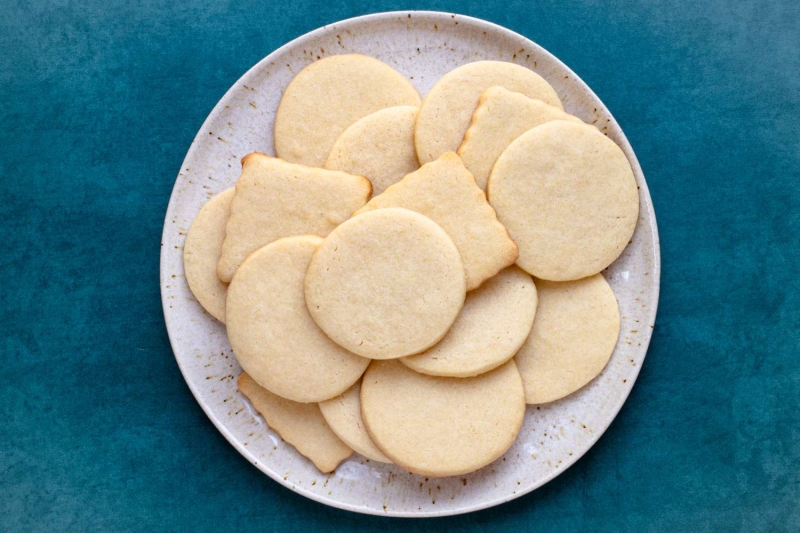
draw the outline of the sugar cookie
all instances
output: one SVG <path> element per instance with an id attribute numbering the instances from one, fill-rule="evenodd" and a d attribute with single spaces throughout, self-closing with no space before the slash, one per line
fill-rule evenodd
<path id="1" fill-rule="evenodd" d="M 322 473 L 332 472 L 338 465 L 352 454 L 353 450 L 340 440 L 328 426 L 323 417 L 317 404 L 311 403 L 300 403 L 285 399 L 272 393 L 260 386 L 247 373 L 242 373 L 237 382 L 239 390 L 247 397 L 253 406 L 264 418 L 270 428 L 279 434 L 282 439 L 296 448 L 302 455 L 311 460 Z"/>
<path id="2" fill-rule="evenodd" d="M 527 68 L 510 63 L 498 61 L 479 61 L 466 64 L 449 72 L 436 83 L 424 99 L 419 111 L 415 131 L 415 145 L 418 158 L 421 164 L 430 162 L 447 152 L 456 150 L 461 143 L 482 93 L 491 86 L 502 86 L 509 90 L 521 93 L 559 108 L 563 107 L 554 89 L 540 76 Z"/>
<path id="3" fill-rule="evenodd" d="M 473 378 L 449 378 L 429 376 L 417 373 L 397 361 L 377 361 L 372 363 L 364 376 L 361 393 L 362 415 L 369 433 L 373 440 L 392 461 L 415 474 L 434 476 L 451 476 L 472 472 L 498 459 L 513 443 L 521 427 L 525 412 L 525 396 L 519 373 L 512 360 L 489 372 Z"/>
<path id="4" fill-rule="evenodd" d="M 564 120 L 581 123 L 581 120 L 563 111 L 559 108 L 502 87 L 491 87 L 482 94 L 477 108 L 472 116 L 471 123 L 457 152 L 467 168 L 473 175 L 479 187 L 485 190 L 491 168 L 504 149 L 519 136 L 532 128 L 553 120 Z"/>
<path id="5" fill-rule="evenodd" d="M 229 282 L 241 262 L 252 252 L 280 238 L 298 235 L 325 235 L 367 202 L 371 194 L 371 185 L 366 178 L 341 172 L 314 168 L 293 164 L 258 153 L 251 153 L 242 160 L 242 174 L 236 184 L 236 193 L 232 202 L 220 259 L 217 268 L 217 274 L 222 281 Z"/>
<path id="6" fill-rule="evenodd" d="M 313 254 L 323 239 L 315 236 L 299 236 L 281 239 L 251 254 L 237 271 L 228 289 L 227 304 L 227 327 L 228 337 L 236 358 L 242 367 L 254 380 L 274 394 L 298 402 L 319 402 L 341 394 L 357 381 L 369 364 L 369 360 L 349 352 L 329 339 L 317 326 L 308 313 L 303 294 L 303 286 L 306 270 Z"/>
<path id="7" fill-rule="evenodd" d="M 418 108 L 414 106 L 397 106 L 380 110 L 361 119 L 346 129 L 336 141 L 325 163 L 325 169 L 338 170 L 366 177 L 372 182 L 374 196 L 380 194 L 389 186 L 399 181 L 407 174 L 419 168 L 414 145 L 414 126 Z"/>
<path id="8" fill-rule="evenodd" d="M 391 463 L 391 460 L 384 455 L 371 440 L 362 420 L 360 398 L 360 381 L 343 394 L 334 398 L 318 403 L 323 416 L 331 428 L 343 442 L 365 457 L 372 460 L 385 463 Z"/>
<path id="9" fill-rule="evenodd" d="M 486 199 L 485 194 L 480 189 L 457 155 L 451 152 L 443 155 L 435 161 L 406 176 L 402 180 L 368 202 L 357 214 L 387 207 L 400 207 L 412 210 L 429 217 L 446 231 L 458 248 L 466 270 L 467 290 L 472 290 L 504 268 L 514 263 L 517 257 L 517 248 Z"/>
<path id="10" fill-rule="evenodd" d="M 610 265 L 623 251 L 633 234 L 638 216 L 639 202 L 637 185 L 630 165 L 622 150 L 594 127 L 558 120 L 543 124 L 521 135 L 503 152 L 493 167 L 487 187 L 487 195 L 498 216 L 519 248 L 518 265 L 536 277 L 556 281 L 574 280 L 596 274 Z"/>
<path id="11" fill-rule="evenodd" d="M 392 359 L 418 353 L 436 343 L 446 334 L 464 303 L 465 293 L 464 269 L 458 250 L 444 230 L 427 217 L 405 209 L 389 208 L 369 212 L 355 216 L 332 231 L 316 251 L 308 269 L 305 285 L 306 302 L 311 315 L 323 331 L 338 344 L 357 354 L 374 359 Z"/>
<path id="12" fill-rule="evenodd" d="M 215 196 L 205 204 L 196 216 L 186 236 L 183 252 L 185 277 L 191 291 L 205 310 L 220 322 L 225 322 L 225 305 L 227 285 L 219 280 L 216 269 L 225 235 L 225 228 L 230 210 L 230 204 L 235 192 L 233 187 Z"/>
<path id="13" fill-rule="evenodd" d="M 566 282 L 555 282 L 536 280 L 539 297 L 537 313 L 530 336 L 514 358 L 523 379 L 527 403 L 536 404 L 550 402 L 564 397 L 583 387 L 600 373 L 608 362 L 615 348 L 620 328 L 620 319 L 616 299 L 609 285 L 600 273 L 587 278 Z"/>
<path id="14" fill-rule="evenodd" d="M 323 58 L 302 69 L 287 86 L 280 101 L 275 121 L 274 136 L 276 154 L 287 161 L 318 167 L 323 165 L 334 143 L 344 130 L 360 119 L 383 108 L 405 105 L 420 106 L 420 96 L 409 80 L 388 65 L 374 58 L 358 54 L 345 54 Z"/>
<path id="15" fill-rule="evenodd" d="M 462 310 L 445 337 L 436 345 L 422 353 L 401 359 L 402 363 L 418 372 L 435 376 L 470 377 L 492 370 L 513 357 L 528 337 L 536 313 L 537 299 L 536 288 L 530 275 L 513 265 L 502 271 L 475 290 L 468 293 Z"/>

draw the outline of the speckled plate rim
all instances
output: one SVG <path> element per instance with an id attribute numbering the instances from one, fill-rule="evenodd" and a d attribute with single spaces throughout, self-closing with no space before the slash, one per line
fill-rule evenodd
<path id="1" fill-rule="evenodd" d="M 589 445 L 583 450 L 575 454 L 559 469 L 535 483 L 517 492 L 467 507 L 447 510 L 410 512 L 400 511 L 381 512 L 376 509 L 361 507 L 324 497 L 287 482 L 271 470 L 233 436 L 221 420 L 217 418 L 187 375 L 187 370 L 176 355 L 176 361 L 189 388 L 199 405 L 220 433 L 252 464 L 275 481 L 295 492 L 320 503 L 337 508 L 359 513 L 385 516 L 422 518 L 463 514 L 489 508 L 513 500 L 531 492 L 555 478 L 574 464 L 594 445 L 610 426 L 627 400 L 642 366 L 638 366 L 621 399 L 613 408 L 609 424 L 594 433 Z M 239 78 L 218 102 L 204 122 L 187 153 L 181 168 L 185 167 L 200 147 L 201 135 L 232 100 L 233 96 L 248 77 L 271 62 L 275 56 L 294 48 L 301 47 L 333 26 L 344 29 L 349 26 L 408 16 L 422 16 L 449 21 L 454 19 L 525 42 L 529 48 L 546 57 L 569 74 L 575 82 L 588 94 L 602 102 L 586 83 L 561 61 L 539 45 L 527 38 L 502 26 L 481 19 L 453 13 L 430 11 L 395 11 L 365 15 L 337 21 L 307 33 L 287 43 L 274 51 L 260 61 Z M 647 199 L 645 215 L 650 223 L 653 252 L 652 291 L 649 296 L 650 306 L 649 323 L 655 325 L 660 289 L 661 261 L 658 228 L 650 194 L 639 162 L 626 136 L 609 110 L 607 127 L 614 131 L 620 146 L 630 161 L 643 197 Z M 174 326 L 167 311 L 168 305 L 164 279 L 168 251 L 164 248 L 170 221 L 174 214 L 177 195 L 180 183 L 177 179 L 170 198 L 165 218 L 160 264 L 162 307 L 172 350 L 176 353 L 172 330 Z M 641 344 L 643 362 L 652 337 L 652 329 Z"/>

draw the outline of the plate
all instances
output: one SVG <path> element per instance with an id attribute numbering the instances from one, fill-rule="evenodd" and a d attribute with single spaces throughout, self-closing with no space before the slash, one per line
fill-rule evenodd
<path id="1" fill-rule="evenodd" d="M 411 11 L 374 14 L 341 21 L 316 30 L 294 40 L 267 56 L 239 79 L 214 108 L 196 136 L 179 172 L 166 214 L 161 251 L 161 292 L 166 324 L 174 354 L 188 386 L 207 415 L 229 442 L 257 468 L 289 489 L 324 504 L 361 513 L 398 516 L 438 516 L 470 512 L 503 503 L 534 490 L 570 467 L 594 444 L 612 422 L 630 392 L 645 357 L 655 319 L 659 289 L 660 259 L 656 220 L 646 182 L 630 144 L 607 108 L 582 80 L 555 57 L 525 37 L 488 22 L 455 14 Z M 632 242 L 605 274 L 620 304 L 621 332 L 613 356 L 602 374 L 581 390 L 558 402 L 528 408 L 518 440 L 501 459 L 472 474 L 448 478 L 427 478 L 410 474 L 398 467 L 371 462 L 356 454 L 340 465 L 334 473 L 325 476 L 270 429 L 235 387 L 240 370 L 227 341 L 225 328 L 204 311 L 191 294 L 184 278 L 181 249 L 192 219 L 208 199 L 234 184 L 240 173 L 240 158 L 254 150 L 274 154 L 272 132 L 276 110 L 284 88 L 303 67 L 324 56 L 355 52 L 369 55 L 384 61 L 408 77 L 423 96 L 443 74 L 464 63 L 488 59 L 517 63 L 540 73 L 557 91 L 567 111 L 596 126 L 620 146 L 630 161 L 640 190 L 640 216 Z"/>

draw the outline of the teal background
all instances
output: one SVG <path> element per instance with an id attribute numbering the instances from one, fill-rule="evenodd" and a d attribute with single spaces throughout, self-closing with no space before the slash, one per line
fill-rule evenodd
<path id="1" fill-rule="evenodd" d="M 18 2 L 0 0 L 0 355 L 0 531 L 428 531 L 800 531 L 800 311 L 798 277 L 800 218 L 800 6 L 796 1 L 528 2 L 518 0 L 373 2 L 164 1 Z M 466 516 L 420 521 L 367 517 L 332 509 L 297 496 L 257 471 L 229 445 L 206 418 L 183 381 L 168 344 L 159 297 L 158 259 L 163 218 L 176 174 L 194 135 L 211 108 L 242 73 L 278 46 L 325 23 L 365 13 L 407 8 L 454 11 L 499 23 L 529 37 L 564 61 L 595 90 L 615 115 L 636 150 L 651 189 L 660 227 L 663 264 L 661 302 L 652 344 L 638 382 L 616 421 L 593 449 L 573 467 L 541 489 L 508 504 Z"/>

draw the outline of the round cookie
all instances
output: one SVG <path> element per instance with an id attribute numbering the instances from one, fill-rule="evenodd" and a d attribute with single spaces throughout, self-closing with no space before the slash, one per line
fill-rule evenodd
<path id="1" fill-rule="evenodd" d="M 327 57 L 310 64 L 299 72 L 286 88 L 280 102 L 275 120 L 274 137 L 276 155 L 286 161 L 319 167 L 323 165 L 335 142 L 345 129 L 360 119 L 383 108 L 405 105 L 420 106 L 420 96 L 409 80 L 386 64 L 374 58 L 358 54 L 346 54 Z"/>
<path id="2" fill-rule="evenodd" d="M 190 289 L 203 308 L 220 322 L 225 323 L 225 312 L 227 285 L 218 278 L 216 270 L 225 236 L 225 230 L 230 211 L 230 205 L 235 193 L 235 188 L 230 188 L 215 196 L 205 204 L 193 221 L 186 236 L 183 253 L 185 276 Z"/>
<path id="3" fill-rule="evenodd" d="M 489 372 L 473 378 L 450 378 L 429 376 L 417 373 L 397 361 L 376 361 L 371 364 L 363 378 L 361 394 L 362 414 L 368 431 L 373 440 L 392 461 L 415 474 L 431 476 L 448 476 L 465 474 L 476 470 L 496 460 L 512 445 L 521 427 L 525 412 L 525 396 L 519 373 L 512 360 Z"/>
<path id="4" fill-rule="evenodd" d="M 530 275 L 513 265 L 502 271 L 475 290 L 468 293 L 464 306 L 455 322 L 446 335 L 439 343 L 422 353 L 401 359 L 402 363 L 420 373 L 437 376 L 464 377 L 476 376 L 493 369 L 512 358 L 528 337 L 536 314 L 537 300 L 536 288 Z"/>
<path id="5" fill-rule="evenodd" d="M 577 281 L 559 282 L 536 280 L 539 298 L 537 313 L 530 336 L 514 358 L 523 380 L 527 404 L 540 404 L 560 399 L 578 390 L 598 375 L 607 364 L 614 350 L 620 330 L 620 318 L 616 299 L 609 285 L 600 273 Z"/>
<path id="6" fill-rule="evenodd" d="M 418 169 L 419 165 L 414 146 L 414 129 L 418 108 L 414 106 L 398 106 L 380 110 L 361 119 L 346 129 L 336 141 L 325 163 L 326 169 L 343 171 L 368 178 L 372 184 L 374 195 L 378 195 L 391 185 L 399 181 L 406 175 Z"/>
<path id="7" fill-rule="evenodd" d="M 601 272 L 621 254 L 633 234 L 638 216 L 639 204 L 638 189 L 629 162 L 620 148 L 592 126 L 557 120 L 534 128 L 517 138 L 500 156 L 492 169 L 487 188 L 488 200 L 520 250 L 516 264 L 537 278 L 559 281 L 575 280 Z"/>
<path id="8" fill-rule="evenodd" d="M 367 458 L 378 462 L 391 463 L 390 459 L 383 454 L 372 441 L 364 425 L 361 412 L 360 393 L 361 389 L 359 381 L 343 394 L 334 398 L 319 403 L 319 407 L 328 425 L 342 441 L 357 452 Z"/>
<path id="9" fill-rule="evenodd" d="M 386 208 L 360 214 L 343 223 L 331 232 L 317 250 L 309 266 L 305 282 L 305 297 L 310 314 L 325 333 L 343 347 L 361 356 L 376 359 L 392 359 L 414 354 L 429 348 L 443 337 L 456 318 L 464 302 L 466 288 L 464 268 L 457 248 L 444 230 L 427 217 L 403 208 Z"/>
<path id="10" fill-rule="evenodd" d="M 298 236 L 280 239 L 252 253 L 237 270 L 228 288 L 227 305 L 227 325 L 228 337 L 236 358 L 244 370 L 260 385 L 274 394 L 298 402 L 319 402 L 341 394 L 357 381 L 369 364 L 369 360 L 349 352 L 332 341 L 319 329 L 308 313 L 303 296 L 303 285 L 306 270 L 314 252 L 323 240 L 318 236 Z"/>
<path id="11" fill-rule="evenodd" d="M 512 91 L 534 98 L 561 109 L 564 108 L 554 89 L 540 76 L 527 68 L 510 63 L 498 61 L 478 61 L 461 66 L 449 72 L 438 81 L 426 96 L 420 108 L 415 129 L 415 145 L 418 158 L 421 164 L 429 163 L 448 151 L 456 151 L 459 147 L 483 92 L 493 86 L 500 86 Z"/>

